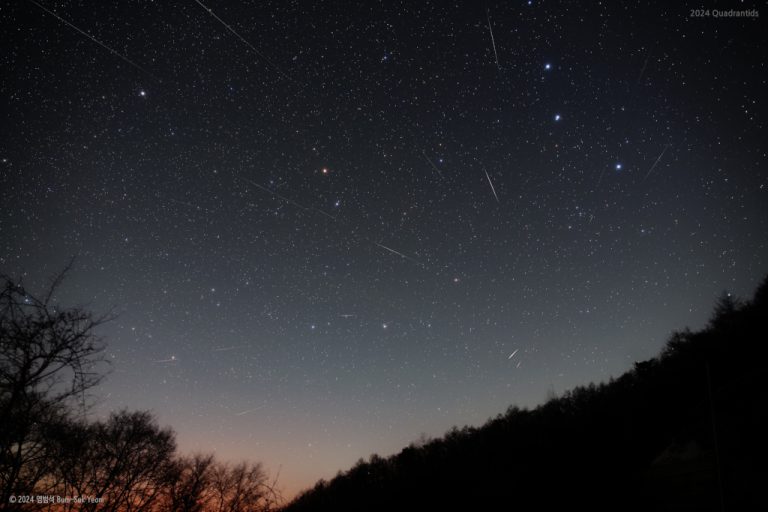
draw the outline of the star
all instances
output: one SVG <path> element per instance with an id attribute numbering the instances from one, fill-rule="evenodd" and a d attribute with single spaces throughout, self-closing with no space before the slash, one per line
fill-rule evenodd
<path id="1" fill-rule="evenodd" d="M 544 69 L 547 70 L 551 70 L 551 65 L 550 63 L 546 63 L 544 66 Z"/>
<path id="2" fill-rule="evenodd" d="M 616 163 L 615 165 L 615 169 L 618 171 L 622 169 L 622 164 L 620 163 Z"/>
<path id="3" fill-rule="evenodd" d="M 139 92 L 139 96 L 142 97 L 146 97 L 147 94 L 145 90 L 140 90 Z"/>
<path id="4" fill-rule="evenodd" d="M 561 120 L 561 115 L 559 114 L 555 114 L 554 119 L 557 123 L 558 122 Z"/>

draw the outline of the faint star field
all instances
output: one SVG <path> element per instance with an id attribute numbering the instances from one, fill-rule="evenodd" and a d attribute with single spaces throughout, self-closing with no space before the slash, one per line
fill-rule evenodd
<path id="1" fill-rule="evenodd" d="M 424 434 L 437 437 L 455 425 L 478 425 L 514 404 L 531 407 L 576 385 L 605 380 L 656 354 L 672 330 L 704 325 L 714 298 L 725 289 L 747 297 L 768 270 L 768 176 L 765 118 L 766 49 L 760 19 L 692 19 L 682 4 L 506 2 L 457 4 L 408 2 L 57 2 L 27 0 L 0 7 L 3 117 L 0 145 L 0 268 L 37 290 L 74 255 L 77 261 L 59 299 L 104 313 L 114 306 L 119 318 L 101 328 L 114 370 L 100 387 L 99 416 L 121 408 L 148 409 L 177 431 L 181 451 L 215 451 L 222 459 L 261 461 L 273 473 L 280 467 L 287 496 L 374 453 L 392 454 Z"/>

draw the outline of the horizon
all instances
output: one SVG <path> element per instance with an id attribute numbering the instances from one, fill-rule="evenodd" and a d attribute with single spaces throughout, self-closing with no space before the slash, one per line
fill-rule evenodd
<path id="1" fill-rule="evenodd" d="M 29 290 L 38 291 L 75 256 L 75 265 L 56 297 L 64 306 L 81 304 L 98 314 L 114 308 L 118 318 L 99 327 L 113 371 L 97 389 L 97 419 L 117 410 L 148 410 L 176 432 L 181 453 L 214 452 L 221 460 L 260 462 L 290 497 L 374 454 L 390 456 L 423 436 L 437 438 L 454 426 L 479 426 L 514 405 L 531 408 L 578 385 L 603 382 L 658 354 L 673 331 L 704 327 L 721 292 L 749 298 L 768 271 L 768 176 L 763 96 L 767 68 L 758 18 L 716 18 L 663 2 L 639 8 L 612 5 L 574 6 L 523 1 L 482 5 L 338 4 L 303 5 L 190 2 L 180 5 L 51 4 L 27 0 L 0 8 L 5 70 L 0 85 L 5 116 L 0 139 L 0 271 L 23 278 Z"/>
<path id="2" fill-rule="evenodd" d="M 602 376 L 598 379 L 564 384 L 562 388 L 557 389 L 550 385 L 545 390 L 538 390 L 541 396 L 528 402 L 512 402 L 495 411 L 491 411 L 486 418 L 477 417 L 462 423 L 446 424 L 441 432 L 436 424 L 434 432 L 428 433 L 424 431 L 414 432 L 411 438 L 407 438 L 407 431 L 384 446 L 382 451 L 362 451 L 353 455 L 345 454 L 349 462 L 335 469 L 327 468 L 315 478 L 316 471 L 298 484 L 288 484 L 283 490 L 285 499 L 289 501 L 303 491 L 310 489 L 320 480 L 329 481 L 339 473 L 347 471 L 360 459 L 366 460 L 374 454 L 384 457 L 397 454 L 412 443 L 417 443 L 424 440 L 424 435 L 428 439 L 439 439 L 454 427 L 480 427 L 500 414 L 504 414 L 509 407 L 517 406 L 523 409 L 534 409 L 551 399 L 580 386 L 607 383 L 612 379 L 617 378 L 633 368 L 634 364 L 656 358 L 673 333 L 687 329 L 695 332 L 706 327 L 714 311 L 717 296 L 712 296 L 709 310 L 701 311 L 697 323 L 681 325 L 667 332 L 654 351 L 650 354 L 635 360 L 627 360 L 626 368 L 618 368 L 617 372 Z M 182 453 L 214 453 L 223 460 L 233 463 L 244 461 L 262 462 L 270 475 L 281 475 L 284 469 L 283 464 L 270 465 L 269 461 L 242 454 L 242 447 L 237 437 L 220 449 L 211 446 L 202 433 L 200 439 L 186 428 L 160 421 L 161 426 L 170 426 L 175 430 Z M 95 419 L 104 419 L 117 409 L 97 406 L 93 415 Z M 756 282 L 749 291 L 742 294 L 733 293 L 723 289 L 736 299 L 745 300 L 750 299 L 760 282 Z M 163 410 L 149 410 L 160 419 L 165 417 Z M 140 407 L 123 404 L 120 408 L 145 410 Z M 241 416 L 255 411 L 245 410 L 234 415 Z M 278 480 L 278 487 L 284 485 Z M 187 425 L 183 420 L 179 425 Z"/>

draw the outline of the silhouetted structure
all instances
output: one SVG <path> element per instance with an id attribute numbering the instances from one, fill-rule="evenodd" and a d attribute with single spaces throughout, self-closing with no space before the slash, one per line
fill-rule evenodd
<path id="1" fill-rule="evenodd" d="M 698 332 L 682 331 L 673 334 L 659 357 L 636 364 L 632 370 L 606 384 L 579 387 L 530 411 L 514 407 L 478 428 L 453 429 L 442 438 L 417 446 L 413 445 L 386 459 L 375 455 L 328 482 L 321 481 L 290 503 L 284 511 L 505 510 L 755 510 L 768 506 L 764 484 L 768 479 L 766 440 L 768 421 L 765 396 L 765 367 L 768 350 L 768 280 L 763 281 L 751 302 L 743 304 L 725 296 L 719 300 L 709 326 Z"/>

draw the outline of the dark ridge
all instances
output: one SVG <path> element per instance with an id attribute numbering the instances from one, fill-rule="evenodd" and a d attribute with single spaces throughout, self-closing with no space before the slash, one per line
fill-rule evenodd
<path id="1" fill-rule="evenodd" d="M 673 333 L 659 357 L 636 363 L 632 369 L 608 383 L 578 387 L 532 410 L 511 407 L 479 428 L 454 428 L 439 439 L 409 446 L 387 459 L 374 455 L 328 482 L 322 480 L 286 505 L 284 512 L 320 511 L 465 510 L 573 510 L 575 506 L 587 510 L 765 510 L 768 502 L 763 486 L 768 479 L 766 436 L 768 421 L 765 394 L 765 365 L 768 348 L 768 278 L 764 279 L 750 302 L 739 302 L 726 293 L 718 301 L 708 326 L 698 332 L 684 331 Z"/>

